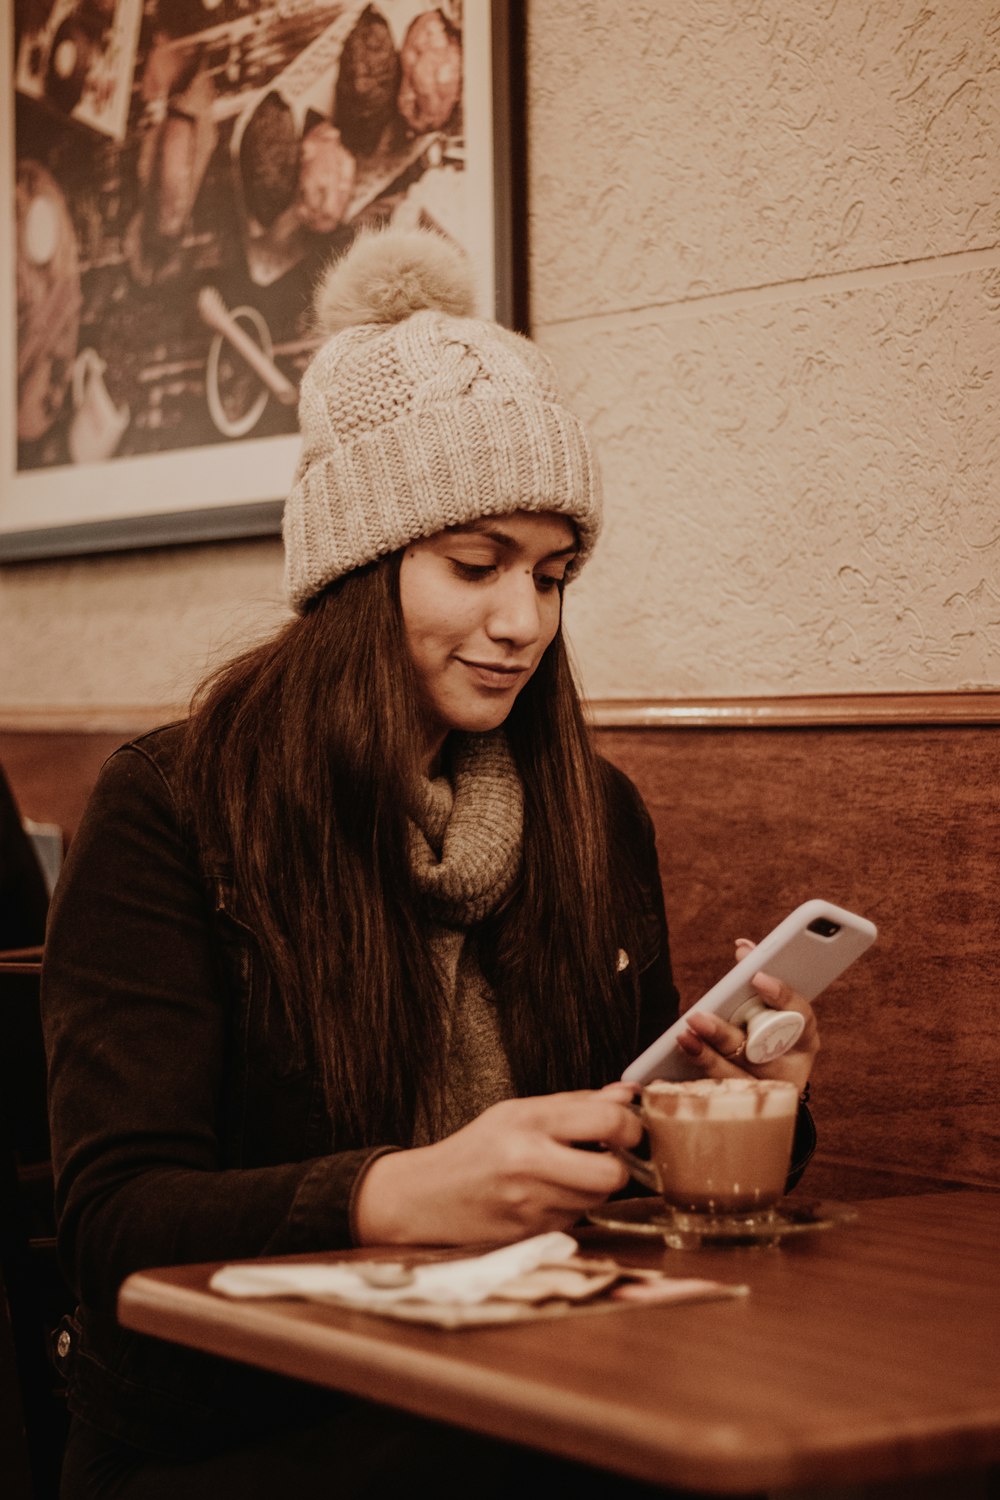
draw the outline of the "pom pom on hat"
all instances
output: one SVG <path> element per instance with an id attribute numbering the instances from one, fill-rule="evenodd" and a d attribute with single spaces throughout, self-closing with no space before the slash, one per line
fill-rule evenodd
<path id="1" fill-rule="evenodd" d="M 550 362 L 533 342 L 494 322 L 473 316 L 476 280 L 466 254 L 436 231 L 391 228 L 364 232 L 320 280 L 313 303 L 317 326 L 326 338 L 303 375 L 298 406 L 303 449 L 283 518 L 286 592 L 293 607 L 301 612 L 330 583 L 347 573 L 448 528 L 521 510 L 563 514 L 575 524 L 580 550 L 566 576 L 575 573 L 594 545 L 600 527 L 601 479 L 582 423 L 565 405 Z"/>
<path id="2" fill-rule="evenodd" d="M 472 268 L 467 256 L 456 246 L 437 233 L 418 229 L 390 231 L 376 229 L 360 233 L 346 254 L 328 268 L 319 283 L 313 300 L 316 331 L 327 336 L 358 325 L 399 323 L 420 310 L 433 310 L 457 317 L 471 317 L 475 311 L 476 291 Z"/>

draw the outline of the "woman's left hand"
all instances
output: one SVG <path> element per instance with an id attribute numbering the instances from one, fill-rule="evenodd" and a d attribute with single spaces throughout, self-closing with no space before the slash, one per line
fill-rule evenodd
<path id="1" fill-rule="evenodd" d="M 782 1056 L 766 1064 L 753 1065 L 748 1063 L 742 1050 L 747 1039 L 745 1030 L 707 1012 L 691 1011 L 687 1018 L 688 1029 L 679 1035 L 678 1044 L 691 1062 L 708 1078 L 738 1077 L 742 1075 L 789 1080 L 802 1092 L 808 1081 L 820 1043 L 817 1022 L 811 1005 L 790 988 L 771 976 L 762 973 L 755 976 L 751 983 L 763 1002 L 770 1008 L 781 1010 L 796 1010 L 804 1017 L 805 1026 L 797 1042 Z M 736 944 L 736 960 L 744 958 L 755 946 L 747 939 L 737 939 Z"/>

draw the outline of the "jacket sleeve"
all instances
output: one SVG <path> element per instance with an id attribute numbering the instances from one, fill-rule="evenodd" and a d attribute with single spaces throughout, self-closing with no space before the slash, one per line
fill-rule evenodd
<path id="1" fill-rule="evenodd" d="M 221 1160 L 219 1128 L 232 1062 L 232 1011 L 218 973 L 205 890 L 162 774 L 138 745 L 121 750 L 107 763 L 71 847 L 52 907 L 43 968 L 42 1007 L 49 1067 L 50 1116 L 61 1256 L 82 1300 L 96 1309 L 112 1310 L 119 1285 L 133 1270 L 158 1265 L 320 1250 L 350 1244 L 350 1204 L 355 1184 L 375 1153 L 369 1149 L 261 1167 L 231 1167 Z"/>

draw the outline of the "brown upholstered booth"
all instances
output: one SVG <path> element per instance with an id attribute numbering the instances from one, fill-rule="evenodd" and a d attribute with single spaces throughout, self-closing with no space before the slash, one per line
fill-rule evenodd
<path id="1" fill-rule="evenodd" d="M 1000 1074 L 1000 1034 L 992 1021 L 1000 947 L 1000 693 L 958 694 L 644 705 L 594 704 L 600 749 L 635 778 L 656 822 L 678 982 L 684 999 L 694 999 L 731 964 L 733 936 L 760 936 L 798 902 L 819 895 L 866 914 L 880 929 L 880 942 L 819 1001 L 824 1043 L 812 1089 L 821 1145 L 804 1185 L 825 1195 L 857 1197 L 972 1186 L 1000 1187 L 1000 1138 L 995 1101 Z M 71 837 L 104 757 L 130 735 L 126 727 L 92 732 L 33 730 L 0 732 L 0 757 L 26 815 L 59 823 Z"/>

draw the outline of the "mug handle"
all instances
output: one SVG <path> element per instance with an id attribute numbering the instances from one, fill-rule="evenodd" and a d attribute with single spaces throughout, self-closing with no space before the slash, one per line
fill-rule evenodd
<path id="1" fill-rule="evenodd" d="M 611 1145 L 610 1149 L 626 1166 L 634 1180 L 656 1193 L 660 1191 L 660 1186 L 656 1176 L 655 1170 L 649 1162 L 643 1160 L 626 1148 Z M 626 1106 L 642 1121 L 641 1109 L 633 1103 Z"/>

